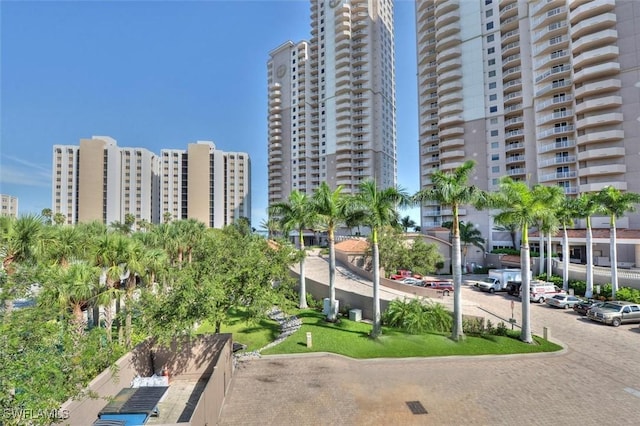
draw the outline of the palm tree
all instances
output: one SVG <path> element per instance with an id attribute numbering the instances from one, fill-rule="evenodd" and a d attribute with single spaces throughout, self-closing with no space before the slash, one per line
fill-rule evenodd
<path id="1" fill-rule="evenodd" d="M 432 187 L 423 189 L 414 195 L 414 199 L 419 202 L 430 201 L 436 201 L 442 206 L 449 206 L 452 211 L 452 261 L 454 288 L 454 319 L 452 333 L 452 339 L 458 341 L 464 338 L 462 319 L 461 282 L 462 284 L 459 208 L 467 204 L 474 204 L 484 198 L 484 194 L 476 187 L 467 185 L 468 177 L 476 164 L 470 159 L 454 170 L 448 172 L 437 170 L 431 174 Z"/>
<path id="2" fill-rule="evenodd" d="M 593 247 L 592 234 L 591 217 L 600 211 L 600 207 L 593 194 L 582 194 L 576 199 L 575 210 L 576 217 L 586 219 L 586 284 L 585 297 L 589 298 L 593 297 L 593 288 L 594 284 L 593 275 Z"/>
<path id="3" fill-rule="evenodd" d="M 270 216 L 266 219 L 263 219 L 260 224 L 260 228 L 265 230 L 266 232 L 267 230 L 267 238 L 270 239 L 274 238 L 279 229 L 279 225 L 277 220 Z"/>
<path id="4" fill-rule="evenodd" d="M 512 244 L 513 249 L 515 250 L 517 246 L 516 240 L 517 234 L 519 227 L 515 224 L 506 224 L 504 225 L 497 225 L 492 228 L 495 230 L 501 232 L 507 232 L 509 233 Z"/>
<path id="5" fill-rule="evenodd" d="M 322 182 L 313 195 L 314 208 L 319 217 L 319 224 L 327 231 L 329 250 L 329 286 L 330 292 L 329 296 L 330 304 L 330 311 L 327 319 L 330 321 L 335 321 L 337 316 L 336 302 L 335 297 L 335 230 L 347 217 L 349 205 L 349 199 L 342 194 L 343 186 L 339 186 L 332 192 L 327 182 Z"/>
<path id="6" fill-rule="evenodd" d="M 469 222 L 459 221 L 459 228 L 460 238 L 462 249 L 462 258 L 461 265 L 466 265 L 466 256 L 468 251 L 468 247 L 471 245 L 475 246 L 479 248 L 484 252 L 486 247 L 484 247 L 485 241 L 480 230 L 476 228 L 474 224 Z"/>
<path id="7" fill-rule="evenodd" d="M 30 268 L 36 264 L 38 254 L 42 249 L 42 243 L 43 221 L 41 216 L 35 215 L 26 215 L 16 219 L 5 216 L 0 217 L 0 257 L 2 261 L 2 268 L 6 275 L 6 280 L 3 284 L 2 292 L 5 300 L 5 312 L 7 319 L 13 308 L 13 300 L 26 284 L 14 282 L 14 277 L 20 268 Z"/>
<path id="8" fill-rule="evenodd" d="M 53 224 L 52 223 L 52 216 L 53 214 L 51 209 L 49 208 L 45 208 L 41 210 L 41 215 L 43 218 L 44 224 L 49 225 Z"/>
<path id="9" fill-rule="evenodd" d="M 545 213 L 546 209 L 543 196 L 544 192 L 537 185 L 531 190 L 525 182 L 513 180 L 509 177 L 503 177 L 500 182 L 499 191 L 490 195 L 487 203 L 489 207 L 503 210 L 495 216 L 495 222 L 500 225 L 517 224 L 521 231 L 522 235 L 521 252 L 522 290 L 522 317 L 521 340 L 527 343 L 533 343 L 531 331 L 530 314 L 530 278 L 529 274 L 530 268 L 530 251 L 528 233 L 529 227 L 535 225 Z"/>
<path id="10" fill-rule="evenodd" d="M 547 207 L 547 209 L 539 221 L 540 249 L 539 268 L 541 274 L 545 273 L 544 262 L 545 258 L 544 251 L 544 236 L 547 235 L 547 269 L 546 271 L 548 279 L 551 275 L 551 235 L 556 233 L 559 225 L 556 214 L 562 203 L 565 197 L 563 188 L 557 185 L 549 186 L 538 185 L 536 188 L 539 192 L 538 196 L 543 199 Z"/>
<path id="11" fill-rule="evenodd" d="M 416 226 L 416 222 L 408 216 L 406 216 L 401 219 L 401 225 L 404 230 L 405 234 L 407 232 L 409 228 L 413 228 Z"/>
<path id="12" fill-rule="evenodd" d="M 601 189 L 595 196 L 596 201 L 600 204 L 602 212 L 610 216 L 610 247 L 612 290 L 612 299 L 615 300 L 618 287 L 617 260 L 616 233 L 616 219 L 623 216 L 628 212 L 633 212 L 636 210 L 635 205 L 640 203 L 640 194 L 628 192 L 622 192 L 618 189 L 612 186 L 608 186 Z"/>
<path id="13" fill-rule="evenodd" d="M 83 237 L 79 227 L 67 225 L 63 226 L 47 227 L 45 236 L 46 244 L 45 251 L 48 258 L 52 260 L 54 264 L 58 264 L 65 269 L 73 259 L 82 259 L 83 243 Z"/>
<path id="14" fill-rule="evenodd" d="M 316 221 L 316 215 L 312 206 L 312 201 L 305 193 L 295 190 L 290 193 L 288 198 L 288 202 L 283 202 L 272 204 L 269 208 L 269 213 L 279 218 L 280 224 L 285 231 L 293 229 L 297 229 L 299 238 L 300 270 L 299 308 L 303 309 L 307 309 L 306 294 L 304 230 L 313 227 Z"/>
<path id="15" fill-rule="evenodd" d="M 561 206 L 556 212 L 556 217 L 563 231 L 562 244 L 563 277 L 563 290 L 568 292 L 568 277 L 570 256 L 569 249 L 569 245 L 567 227 L 573 225 L 573 219 L 576 214 L 576 200 L 565 197 Z"/>
<path id="16" fill-rule="evenodd" d="M 381 320 L 379 286 L 380 286 L 380 265 L 378 241 L 379 232 L 386 226 L 392 225 L 398 222 L 398 214 L 396 210 L 397 206 L 407 206 L 410 202 L 409 197 L 404 190 L 397 188 L 391 187 L 383 189 L 378 189 L 376 182 L 372 180 L 368 180 L 362 182 L 359 186 L 359 191 L 354 197 L 354 203 L 356 210 L 360 210 L 364 217 L 364 221 L 371 229 L 371 237 L 373 260 L 373 328 L 371 334 L 372 337 L 377 338 L 381 333 Z"/>

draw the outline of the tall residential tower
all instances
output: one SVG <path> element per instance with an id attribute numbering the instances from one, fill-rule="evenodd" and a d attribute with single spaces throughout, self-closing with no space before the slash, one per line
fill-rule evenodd
<path id="1" fill-rule="evenodd" d="M 297 43 L 287 42 L 270 52 L 268 64 L 269 178 L 269 203 L 284 201 L 292 190 L 310 193 L 325 180 L 332 187 L 343 185 L 346 193 L 355 193 L 360 181 L 374 178 L 380 187 L 396 186 L 396 123 L 393 0 L 311 0 L 311 41 Z"/>
<path id="2" fill-rule="evenodd" d="M 640 89 L 638 69 L 640 62 L 640 34 L 634 17 L 640 16 L 640 2 L 628 0 L 445 0 L 417 0 L 416 7 L 420 128 L 421 188 L 430 186 L 430 172 L 435 169 L 452 169 L 467 159 L 476 160 L 475 186 L 495 191 L 500 177 L 506 175 L 533 183 L 561 186 L 568 195 L 594 192 L 610 185 L 622 190 L 640 192 L 640 127 Z M 492 225 L 487 215 L 468 210 L 462 219 L 479 225 L 494 247 L 511 245 L 507 236 L 494 238 L 491 234 Z M 422 227 L 437 226 L 450 215 L 434 203 L 421 207 Z M 640 228 L 640 215 L 633 215 L 618 222 L 619 227 Z"/>

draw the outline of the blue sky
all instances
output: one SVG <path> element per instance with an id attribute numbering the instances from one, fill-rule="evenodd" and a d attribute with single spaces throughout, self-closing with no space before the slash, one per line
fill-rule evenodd
<path id="1" fill-rule="evenodd" d="M 268 52 L 288 40 L 297 41 L 310 39 L 309 1 L 305 0 L 262 1 L 0 1 L 0 193 L 18 196 L 20 214 L 37 213 L 51 205 L 52 145 L 57 144 L 78 145 L 80 139 L 98 135 L 112 136 L 123 147 L 144 147 L 158 154 L 162 148 L 186 149 L 187 144 L 199 140 L 212 140 L 220 150 L 249 152 L 252 163 L 252 224 L 257 227 L 267 213 L 267 109 L 266 66 Z M 398 163 L 398 184 L 412 193 L 419 189 L 416 63 L 414 1 L 395 0 Z M 418 210 L 403 211 L 419 222 Z"/>

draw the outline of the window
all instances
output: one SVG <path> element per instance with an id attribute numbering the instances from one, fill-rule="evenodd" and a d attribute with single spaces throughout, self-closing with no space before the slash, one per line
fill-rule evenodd
<path id="1" fill-rule="evenodd" d="M 498 124 L 498 119 L 496 118 L 491 118 L 490 120 L 490 124 L 494 125 Z"/>
<path id="2" fill-rule="evenodd" d="M 495 65 L 495 59 L 491 59 L 488 61 L 488 65 L 490 66 Z"/>
<path id="3" fill-rule="evenodd" d="M 495 53 L 495 48 L 493 47 L 491 47 L 487 49 L 487 53 L 490 54 L 491 54 Z"/>
<path id="4" fill-rule="evenodd" d="M 492 16 L 493 16 L 493 9 L 490 9 L 485 12 L 485 16 L 488 18 Z"/>
<path id="5" fill-rule="evenodd" d="M 489 89 L 495 89 L 497 87 L 497 83 L 496 82 L 492 82 L 490 83 L 489 84 Z"/>
<path id="6" fill-rule="evenodd" d="M 492 22 L 488 22 L 486 25 L 486 29 L 489 30 L 493 29 L 494 27 L 494 23 Z"/>
<path id="7" fill-rule="evenodd" d="M 494 34 L 490 34 L 492 35 L 488 35 L 487 38 L 487 42 L 493 42 L 495 38 Z"/>
<path id="8" fill-rule="evenodd" d="M 492 154 L 491 159 L 493 161 L 498 161 L 499 159 L 499 154 Z"/>
<path id="9" fill-rule="evenodd" d="M 494 77 L 496 76 L 496 72 L 494 69 L 492 72 L 491 70 L 488 74 L 489 77 Z"/>
<path id="10" fill-rule="evenodd" d="M 498 166 L 492 166 L 492 173 L 499 173 L 500 171 L 500 167 Z"/>
<path id="11" fill-rule="evenodd" d="M 492 149 L 496 149 L 499 148 L 499 143 L 497 142 L 491 142 L 491 147 Z"/>
<path id="12" fill-rule="evenodd" d="M 492 101 L 496 101 L 497 99 L 497 94 L 492 94 L 489 96 L 489 100 Z"/>
<path id="13" fill-rule="evenodd" d="M 488 5 L 492 3 L 492 0 L 485 0 L 485 5 Z"/>
<path id="14" fill-rule="evenodd" d="M 490 135 L 493 136 L 498 136 L 498 130 L 491 130 Z"/>

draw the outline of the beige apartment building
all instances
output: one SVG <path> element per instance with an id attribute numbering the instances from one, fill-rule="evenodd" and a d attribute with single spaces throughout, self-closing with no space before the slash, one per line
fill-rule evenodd
<path id="1" fill-rule="evenodd" d="M 469 158 L 477 161 L 473 184 L 487 190 L 495 190 L 502 176 L 562 187 L 570 195 L 593 192 L 610 185 L 623 190 L 640 192 L 640 49 L 640 31 L 636 25 L 640 10 L 640 2 L 629 0 L 445 0 L 417 0 L 416 5 L 421 188 L 429 187 L 432 170 L 451 170 Z M 495 232 L 489 214 L 462 210 L 462 220 L 475 223 L 488 238 L 488 248 L 511 246 L 509 235 Z M 449 219 L 451 213 L 432 203 L 421 207 L 422 228 L 434 227 Z M 640 215 L 633 214 L 618 221 L 618 227 L 640 229 Z M 606 218 L 595 218 L 594 226 L 609 227 Z"/>
<path id="2" fill-rule="evenodd" d="M 228 153 L 217 150 L 212 142 L 201 142 L 189 145 L 189 150 L 162 150 L 160 156 L 142 148 L 119 147 L 114 139 L 104 136 L 95 136 L 88 139 L 81 139 L 79 146 L 55 145 L 53 151 L 52 204 L 53 214 L 64 213 L 69 224 L 96 220 L 108 224 L 115 222 L 124 223 L 127 215 L 132 214 L 138 222 L 160 223 L 168 212 L 173 219 L 196 218 L 210 227 L 222 227 L 243 216 L 250 217 L 250 164 L 248 155 L 244 153 Z"/>
<path id="3" fill-rule="evenodd" d="M 268 63 L 268 155 L 268 203 L 284 201 L 293 189 L 310 194 L 325 180 L 332 187 L 343 185 L 346 193 L 354 193 L 362 180 L 375 179 L 380 187 L 396 186 L 396 123 L 393 0 L 311 0 L 311 40 L 296 43 L 287 42 L 271 51 Z"/>
<path id="4" fill-rule="evenodd" d="M 0 194 L 0 216 L 4 216 L 17 217 L 18 215 L 18 198 L 14 196 L 4 194 Z"/>

